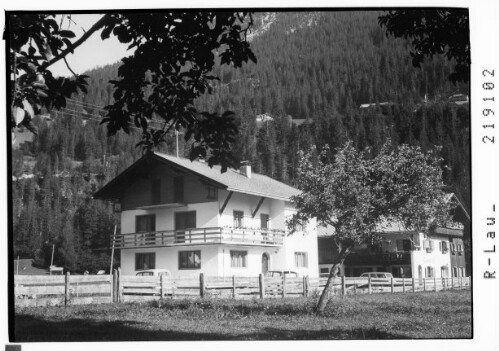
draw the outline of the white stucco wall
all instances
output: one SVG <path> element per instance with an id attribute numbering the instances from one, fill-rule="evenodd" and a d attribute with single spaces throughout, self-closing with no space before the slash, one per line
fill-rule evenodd
<path id="1" fill-rule="evenodd" d="M 442 277 L 441 266 L 448 266 L 448 277 L 450 277 L 451 271 L 450 252 L 442 253 L 439 249 L 439 243 L 443 241 L 447 242 L 447 246 L 449 249 L 449 239 L 445 236 L 438 236 L 432 235 L 427 238 L 434 242 L 434 247 L 433 252 L 429 253 L 423 248 L 424 234 L 420 233 L 419 237 L 422 249 L 413 251 L 411 253 L 412 271 L 413 277 L 418 278 L 418 266 L 421 265 L 423 278 L 426 277 L 426 267 L 430 266 L 434 268 L 435 277 L 440 278 Z"/>
<path id="2" fill-rule="evenodd" d="M 270 256 L 269 270 L 285 270 L 296 271 L 301 275 L 318 276 L 318 258 L 316 226 L 315 222 L 311 222 L 305 230 L 306 234 L 299 232 L 284 238 L 284 247 L 274 247 L 224 244 L 212 245 L 192 245 L 169 247 L 134 249 L 121 249 L 121 264 L 122 274 L 129 275 L 135 275 L 135 254 L 139 252 L 156 252 L 156 268 L 167 268 L 176 276 L 198 276 L 201 272 L 211 276 L 251 276 L 255 277 L 262 273 L 262 256 L 265 252 Z M 260 228 L 260 214 L 269 214 L 269 228 L 286 230 L 285 219 L 294 212 L 291 206 L 280 200 L 266 198 L 253 218 L 252 215 L 262 197 L 238 193 L 233 194 L 221 216 L 219 212 L 229 192 L 220 190 L 218 202 L 197 203 L 175 208 L 154 208 L 129 210 L 121 212 L 121 233 L 135 233 L 137 215 L 156 214 L 156 231 L 174 229 L 175 212 L 196 211 L 196 227 L 233 227 L 233 210 L 244 211 L 244 221 L 243 226 L 249 228 Z M 201 250 L 201 269 L 191 270 L 178 270 L 178 251 Z M 231 267 L 230 250 L 238 250 L 247 251 L 247 267 L 241 268 Z M 308 267 L 295 267 L 295 252 L 307 252 Z"/>

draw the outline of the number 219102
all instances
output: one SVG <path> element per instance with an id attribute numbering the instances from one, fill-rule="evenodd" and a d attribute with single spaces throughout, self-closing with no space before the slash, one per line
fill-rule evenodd
<path id="1" fill-rule="evenodd" d="M 482 117 L 491 117 L 495 115 L 495 111 L 487 106 L 483 106 L 486 107 L 482 109 Z M 482 90 L 487 91 L 493 91 L 495 87 L 494 82 L 487 81 L 482 83 Z M 482 142 L 486 144 L 491 143 L 495 143 L 495 137 L 491 134 L 487 134 L 482 137 Z M 484 69 L 482 72 L 482 76 L 486 78 L 490 77 L 495 78 L 495 70 Z M 486 104 L 492 103 L 492 105 L 495 101 L 494 95 L 489 97 L 482 98 L 483 102 L 488 103 Z M 483 124 L 482 127 L 487 130 L 495 129 L 495 124 L 491 123 Z"/>

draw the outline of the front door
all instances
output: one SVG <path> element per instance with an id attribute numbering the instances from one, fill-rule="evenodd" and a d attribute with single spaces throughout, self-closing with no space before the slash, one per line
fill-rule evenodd
<path id="1" fill-rule="evenodd" d="M 262 273 L 265 274 L 269 271 L 269 255 L 266 253 L 265 252 L 262 256 Z"/>
<path id="2" fill-rule="evenodd" d="M 191 229 L 196 228 L 196 211 L 191 211 L 187 212 L 175 212 L 175 243 L 184 243 L 186 240 L 186 233 L 185 229 Z M 188 241 L 190 236 L 187 236 Z"/>

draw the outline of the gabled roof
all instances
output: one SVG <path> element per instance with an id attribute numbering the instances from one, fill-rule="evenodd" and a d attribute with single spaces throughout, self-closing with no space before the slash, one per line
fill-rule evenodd
<path id="1" fill-rule="evenodd" d="M 135 175 L 147 173 L 146 165 L 152 162 L 158 162 L 198 177 L 202 180 L 217 187 L 236 192 L 288 201 L 291 196 L 299 194 L 299 190 L 266 176 L 255 173 L 253 172 L 250 179 L 238 171 L 231 169 L 227 170 L 225 173 L 221 173 L 220 166 L 209 167 L 207 163 L 186 159 L 155 152 L 146 155 L 140 159 L 94 194 L 94 198 L 111 200 L 117 198 L 116 194 L 122 193 L 123 187 Z"/>

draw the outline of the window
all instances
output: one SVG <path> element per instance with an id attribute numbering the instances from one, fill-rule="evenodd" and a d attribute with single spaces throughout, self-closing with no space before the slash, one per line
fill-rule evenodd
<path id="1" fill-rule="evenodd" d="M 267 214 L 261 214 L 260 217 L 260 228 L 264 229 L 268 229 L 269 227 L 269 215 Z"/>
<path id="2" fill-rule="evenodd" d="M 247 266 L 247 251 L 235 251 L 231 250 L 230 252 L 231 262 L 231 267 L 242 268 L 246 268 Z"/>
<path id="3" fill-rule="evenodd" d="M 179 254 L 179 269 L 200 269 L 201 267 L 201 253 L 200 249 L 195 251 L 180 251 Z"/>
<path id="4" fill-rule="evenodd" d="M 308 267 L 307 254 L 306 252 L 295 252 L 295 266 L 298 267 Z"/>
<path id="5" fill-rule="evenodd" d="M 216 188 L 212 186 L 208 186 L 207 189 L 208 193 L 207 194 L 207 198 L 210 199 L 216 199 L 217 197 L 217 188 Z"/>
<path id="6" fill-rule="evenodd" d="M 461 277 L 465 277 L 465 272 L 464 267 L 460 267 L 459 270 L 460 275 Z"/>
<path id="7" fill-rule="evenodd" d="M 141 216 L 136 216 L 136 233 L 147 232 L 153 232 L 156 230 L 155 227 L 155 215 L 139 215 Z"/>
<path id="8" fill-rule="evenodd" d="M 184 180 L 183 176 L 175 176 L 173 179 L 174 194 L 174 198 L 173 201 L 176 202 L 183 202 L 184 200 Z"/>
<path id="9" fill-rule="evenodd" d="M 452 270 L 453 268 L 453 277 L 458 277 L 458 271 L 457 267 L 453 267 Z"/>
<path id="10" fill-rule="evenodd" d="M 241 228 L 243 225 L 243 219 L 244 215 L 243 211 L 233 211 L 233 227 L 236 228 Z"/>
<path id="11" fill-rule="evenodd" d="M 152 253 L 136 253 L 135 256 L 135 270 L 155 269 L 155 254 L 154 252 Z"/>
<path id="12" fill-rule="evenodd" d="M 441 252 L 444 254 L 448 252 L 448 248 L 447 243 L 446 241 L 442 241 L 440 242 L 439 243 L 439 247 Z"/>
<path id="13" fill-rule="evenodd" d="M 153 179 L 151 182 L 151 203 L 152 205 L 156 205 L 161 203 L 161 180 L 159 179 Z"/>
<path id="14" fill-rule="evenodd" d="M 425 240 L 424 245 L 424 247 L 428 253 L 429 253 L 433 252 L 434 248 L 434 241 L 432 240 Z"/>
<path id="15" fill-rule="evenodd" d="M 411 241 L 406 239 L 400 239 L 396 241 L 397 249 L 397 251 L 411 251 Z"/>
<path id="16" fill-rule="evenodd" d="M 434 269 L 435 268 L 427 266 L 429 267 L 426 267 L 426 278 L 433 278 L 434 276 Z"/>

